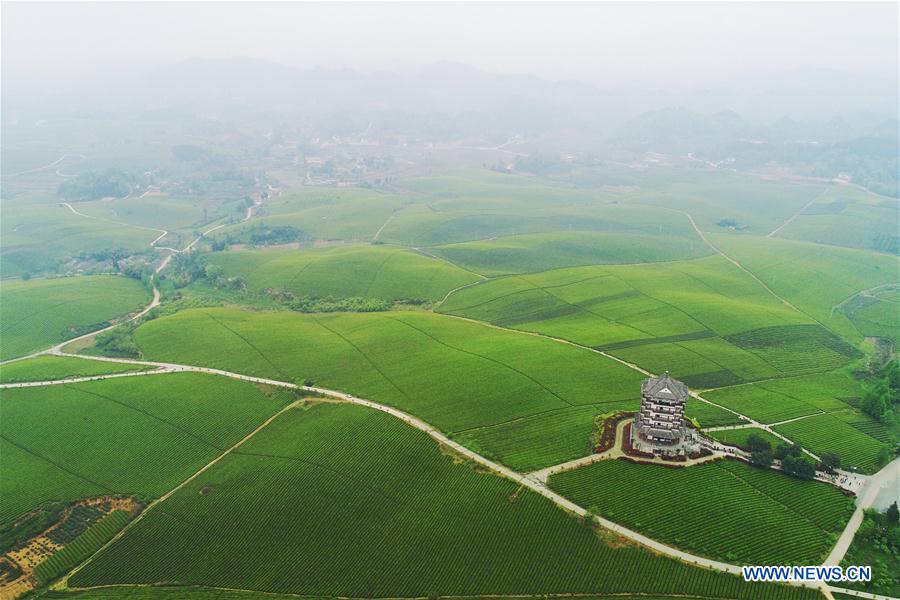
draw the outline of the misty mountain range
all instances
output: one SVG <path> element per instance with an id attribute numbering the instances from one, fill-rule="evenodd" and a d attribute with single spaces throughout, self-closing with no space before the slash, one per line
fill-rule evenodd
<path id="1" fill-rule="evenodd" d="M 217 122 L 273 130 L 293 138 L 364 137 L 372 139 L 405 139 L 416 142 L 500 144 L 515 135 L 527 141 L 530 149 L 603 154 L 620 151 L 690 153 L 714 160 L 734 158 L 751 166 L 774 161 L 795 164 L 819 163 L 817 174 L 830 175 L 834 168 L 851 172 L 863 162 L 869 179 L 885 179 L 888 191 L 896 187 L 897 121 L 894 117 L 899 95 L 890 82 L 838 71 L 812 70 L 740 78 L 734 85 L 680 92 L 621 88 L 607 89 L 576 81 L 548 81 L 535 76 L 495 74 L 457 63 L 437 63 L 397 72 L 378 71 L 367 73 L 346 69 L 299 69 L 252 58 L 226 59 L 192 59 L 124 77 L 90 93 L 19 102 L 14 88 L 4 88 L 4 118 L 65 115 L 99 118 L 130 115 L 149 119 Z"/>

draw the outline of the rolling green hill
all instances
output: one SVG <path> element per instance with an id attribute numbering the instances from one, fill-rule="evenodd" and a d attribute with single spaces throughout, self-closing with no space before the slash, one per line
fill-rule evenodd
<path id="1" fill-rule="evenodd" d="M 642 233 L 571 231 L 501 237 L 486 240 L 445 245 L 432 248 L 432 252 L 468 269 L 488 276 L 516 273 L 530 273 L 563 267 L 585 265 L 654 262 L 694 258 L 710 254 L 708 247 L 699 240 L 685 237 L 656 235 Z"/>
<path id="2" fill-rule="evenodd" d="M 150 294 L 140 281 L 120 276 L 84 276 L 76 277 L 20 281 L 4 281 L 0 287 L 0 359 L 4 360 L 24 355 L 100 327 L 107 321 L 137 310 L 149 301 Z"/>
<path id="3" fill-rule="evenodd" d="M 450 290 L 480 280 L 477 276 L 445 262 L 406 250 L 382 246 L 352 246 L 314 250 L 286 250 L 280 249 L 215 252 L 207 255 L 208 263 L 223 267 L 226 276 L 242 276 L 249 288 L 257 291 L 266 288 L 282 289 L 299 296 L 308 295 L 343 297 L 367 297 L 391 300 L 412 298 L 436 301 L 444 297 Z"/>
<path id="4" fill-rule="evenodd" d="M 693 387 L 719 387 L 752 380 L 836 368 L 861 355 L 858 351 L 805 315 L 781 303 L 755 281 L 720 256 L 660 264 L 597 266 L 552 270 L 541 273 L 500 278 L 456 291 L 438 308 L 442 312 L 487 321 L 500 326 L 551 335 L 601 350 L 655 372 L 668 370 Z"/>
<path id="5" fill-rule="evenodd" d="M 288 381 L 311 379 L 318 385 L 347 392 L 411 412 L 450 434 L 542 415 L 550 420 L 558 413 L 572 431 L 565 436 L 544 427 L 536 435 L 512 444 L 506 439 L 497 447 L 482 439 L 480 448 L 488 455 L 515 466 L 545 466 L 583 455 L 587 450 L 585 442 L 593 427 L 593 414 L 638 404 L 640 373 L 585 349 L 430 313 L 402 312 L 355 314 L 303 315 L 286 311 L 262 312 L 220 308 L 188 310 L 146 323 L 135 331 L 135 340 L 148 358 L 215 367 Z M 515 454 L 506 454 L 511 445 L 517 446 Z"/>

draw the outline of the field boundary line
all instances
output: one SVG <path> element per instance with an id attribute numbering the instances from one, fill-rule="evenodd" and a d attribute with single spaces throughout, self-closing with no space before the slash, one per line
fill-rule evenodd
<path id="1" fill-rule="evenodd" d="M 343 334 L 329 327 L 323 323 L 317 318 L 313 317 L 313 321 L 321 327 L 344 342 L 352 348 L 387 382 L 405 398 L 411 401 L 411 399 L 405 390 L 402 389 L 392 378 L 388 377 L 376 363 L 354 343 Z"/>
<path id="2" fill-rule="evenodd" d="M 442 261 L 458 269 L 462 270 L 478 277 L 484 280 L 490 280 L 492 278 L 476 272 L 455 263 L 444 257 L 439 256 L 423 250 L 421 246 L 405 246 L 409 249 L 413 251 L 432 258 L 438 260 Z"/>
<path id="3" fill-rule="evenodd" d="M 139 413 L 151 419 L 169 426 L 200 442 L 204 445 L 219 451 L 223 451 L 223 448 L 214 444 L 195 433 L 173 422 L 155 415 L 147 411 L 131 405 L 127 403 L 96 392 L 91 391 L 78 387 L 70 387 L 70 389 L 82 394 L 93 396 L 113 403 L 122 407 Z"/>
<path id="4" fill-rule="evenodd" d="M 415 330 L 437 343 L 452 350 L 483 359 L 506 368 L 522 376 L 536 384 L 540 388 L 544 390 L 570 407 L 576 406 L 564 398 L 541 382 L 524 372 L 514 367 L 499 360 L 467 350 L 453 346 L 439 339 L 428 332 L 421 329 L 399 318 L 393 319 Z"/>
<path id="5" fill-rule="evenodd" d="M 99 554 L 119 539 L 130 529 L 139 522 L 154 508 L 216 464 L 259 432 L 284 413 L 298 406 L 304 400 L 298 399 L 291 402 L 269 417 L 255 429 L 223 452 L 168 492 L 149 503 L 143 511 L 95 552 L 69 572 L 57 583 L 50 589 L 79 589 L 77 588 L 68 588 L 68 581 L 70 577 L 78 572 Z"/>
<path id="6" fill-rule="evenodd" d="M 0 432 L 0 440 L 3 440 L 27 454 L 37 458 L 46 463 L 76 478 L 84 481 L 105 491 L 115 494 L 119 494 L 120 492 L 104 484 L 88 478 L 78 473 L 70 468 L 23 445 L 9 438 Z"/>
<path id="7" fill-rule="evenodd" d="M 820 198 L 826 194 L 831 188 L 831 184 L 826 184 L 825 188 L 820 193 L 815 196 L 798 211 L 787 219 L 768 234 L 766 236 L 767 238 L 771 238 L 777 234 L 780 230 L 792 222 Z"/>

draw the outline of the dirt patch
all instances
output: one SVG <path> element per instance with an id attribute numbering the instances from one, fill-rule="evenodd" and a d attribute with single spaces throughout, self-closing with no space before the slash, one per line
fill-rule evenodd
<path id="1" fill-rule="evenodd" d="M 58 521 L 33 538 L 0 556 L 0 563 L 4 563 L 0 573 L 0 600 L 12 600 L 37 587 L 37 581 L 34 574 L 36 567 L 63 548 L 91 525 L 114 510 L 125 510 L 134 513 L 139 512 L 143 507 L 134 497 L 121 497 L 105 496 L 81 500 L 70 505 L 62 513 Z"/>

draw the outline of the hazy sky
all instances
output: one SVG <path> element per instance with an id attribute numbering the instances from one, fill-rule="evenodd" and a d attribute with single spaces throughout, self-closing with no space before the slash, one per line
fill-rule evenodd
<path id="1" fill-rule="evenodd" d="M 4 83 L 52 90 L 186 58 L 246 56 L 269 59 L 288 65 L 363 68 L 405 67 L 445 60 L 466 63 L 493 71 L 531 73 L 554 79 L 572 78 L 609 85 L 632 84 L 646 87 L 716 85 L 739 73 L 813 67 L 847 70 L 896 79 L 898 68 L 898 2 L 628 3 L 284 3 L 172 3 L 82 3 L 2 2 L 2 62 Z"/>

